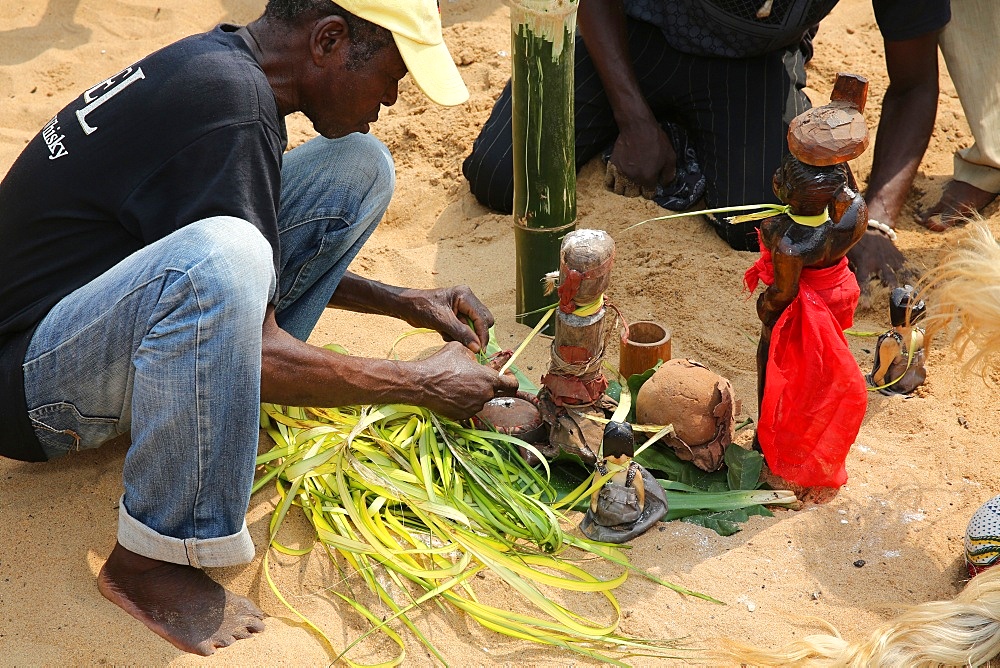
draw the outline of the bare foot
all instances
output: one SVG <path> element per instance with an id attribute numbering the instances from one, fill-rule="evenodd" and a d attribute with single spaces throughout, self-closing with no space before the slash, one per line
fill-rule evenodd
<path id="1" fill-rule="evenodd" d="M 937 232 L 942 232 L 956 226 L 965 224 L 968 218 L 980 212 L 996 198 L 998 194 L 988 192 L 964 182 L 951 180 L 946 185 L 940 199 L 933 207 L 922 214 L 919 218 L 919 222 L 929 230 Z"/>
<path id="2" fill-rule="evenodd" d="M 98 588 L 104 596 L 181 650 L 202 655 L 210 655 L 217 649 L 264 630 L 264 613 L 248 599 L 228 592 L 200 569 L 146 558 L 128 550 L 117 543 L 98 577 Z"/>

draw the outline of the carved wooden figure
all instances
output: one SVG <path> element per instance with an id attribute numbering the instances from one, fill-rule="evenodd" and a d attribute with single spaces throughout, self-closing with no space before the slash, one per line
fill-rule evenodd
<path id="1" fill-rule="evenodd" d="M 862 115 L 868 82 L 854 75 L 839 75 L 830 104 L 810 111 L 795 119 L 789 130 L 790 154 L 778 169 L 773 179 L 774 194 L 789 207 L 786 212 L 763 220 L 760 227 L 761 257 L 748 271 L 744 280 L 752 290 L 759 279 L 768 285 L 756 303 L 762 329 L 757 353 L 759 422 L 756 438 L 773 472 L 803 486 L 839 487 L 847 478 L 842 464 L 863 417 L 866 400 L 865 385 L 840 330 L 851 326 L 859 292 L 857 283 L 847 266 L 846 252 L 863 237 L 868 223 L 867 207 L 846 160 L 857 156 L 867 147 L 867 132 Z M 772 334 L 793 301 L 798 305 L 781 324 L 781 336 L 772 341 Z M 846 409 L 836 410 L 837 401 L 827 401 L 834 390 Z M 769 393 L 768 375 L 777 372 L 780 376 Z M 826 420 L 831 424 L 821 432 L 815 428 Z M 781 345 L 781 353 L 774 357 L 779 367 L 770 358 Z M 804 327 L 805 318 L 820 324 Z M 804 290 L 810 297 L 796 301 Z M 844 383 L 831 390 L 835 379 Z M 823 460 L 826 445 L 830 459 Z"/>

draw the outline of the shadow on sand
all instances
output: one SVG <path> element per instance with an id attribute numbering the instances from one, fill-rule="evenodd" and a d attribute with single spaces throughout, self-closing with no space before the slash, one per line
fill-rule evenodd
<path id="1" fill-rule="evenodd" d="M 48 5 L 38 24 L 4 31 L 0 31 L 0 66 L 15 65 L 29 61 L 48 50 L 54 48 L 66 50 L 74 48 L 87 42 L 92 34 L 90 29 L 75 22 L 75 16 L 80 0 L 49 0 Z"/>

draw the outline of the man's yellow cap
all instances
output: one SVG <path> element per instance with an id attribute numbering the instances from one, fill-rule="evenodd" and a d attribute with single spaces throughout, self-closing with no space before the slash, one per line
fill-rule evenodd
<path id="1" fill-rule="evenodd" d="M 399 52 L 415 82 L 428 98 L 441 105 L 449 106 L 461 104 L 468 99 L 469 93 L 443 40 L 439 3 L 435 0 L 334 0 L 346 11 L 388 30 L 392 33 Z"/>

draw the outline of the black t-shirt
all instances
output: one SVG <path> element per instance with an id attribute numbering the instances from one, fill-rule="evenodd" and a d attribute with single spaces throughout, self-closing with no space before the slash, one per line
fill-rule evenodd
<path id="1" fill-rule="evenodd" d="M 758 16 L 758 12 L 765 4 L 764 0 L 624 0 L 625 13 L 632 18 L 655 25 L 663 31 L 667 43 L 679 51 L 693 55 L 714 57 L 745 58 L 759 56 L 777 49 L 799 44 L 805 34 L 834 8 L 839 0 L 774 0 L 766 16 Z M 950 19 L 950 0 L 872 0 L 877 22 L 886 41 L 902 41 L 943 28 Z"/>
<path id="2" fill-rule="evenodd" d="M 280 191 L 281 157 L 287 142 L 285 128 L 266 77 L 235 26 L 220 26 L 211 32 L 187 38 L 162 49 L 91 88 L 51 119 L 26 147 L 0 185 L 0 248 L 5 249 L 0 275 L 0 455 L 32 461 L 45 459 L 27 416 L 22 373 L 23 358 L 35 326 L 60 299 L 103 273 L 133 252 L 194 221 L 224 214 L 244 219 L 258 227 L 274 248 L 277 272 L 278 239 L 276 222 Z"/>

